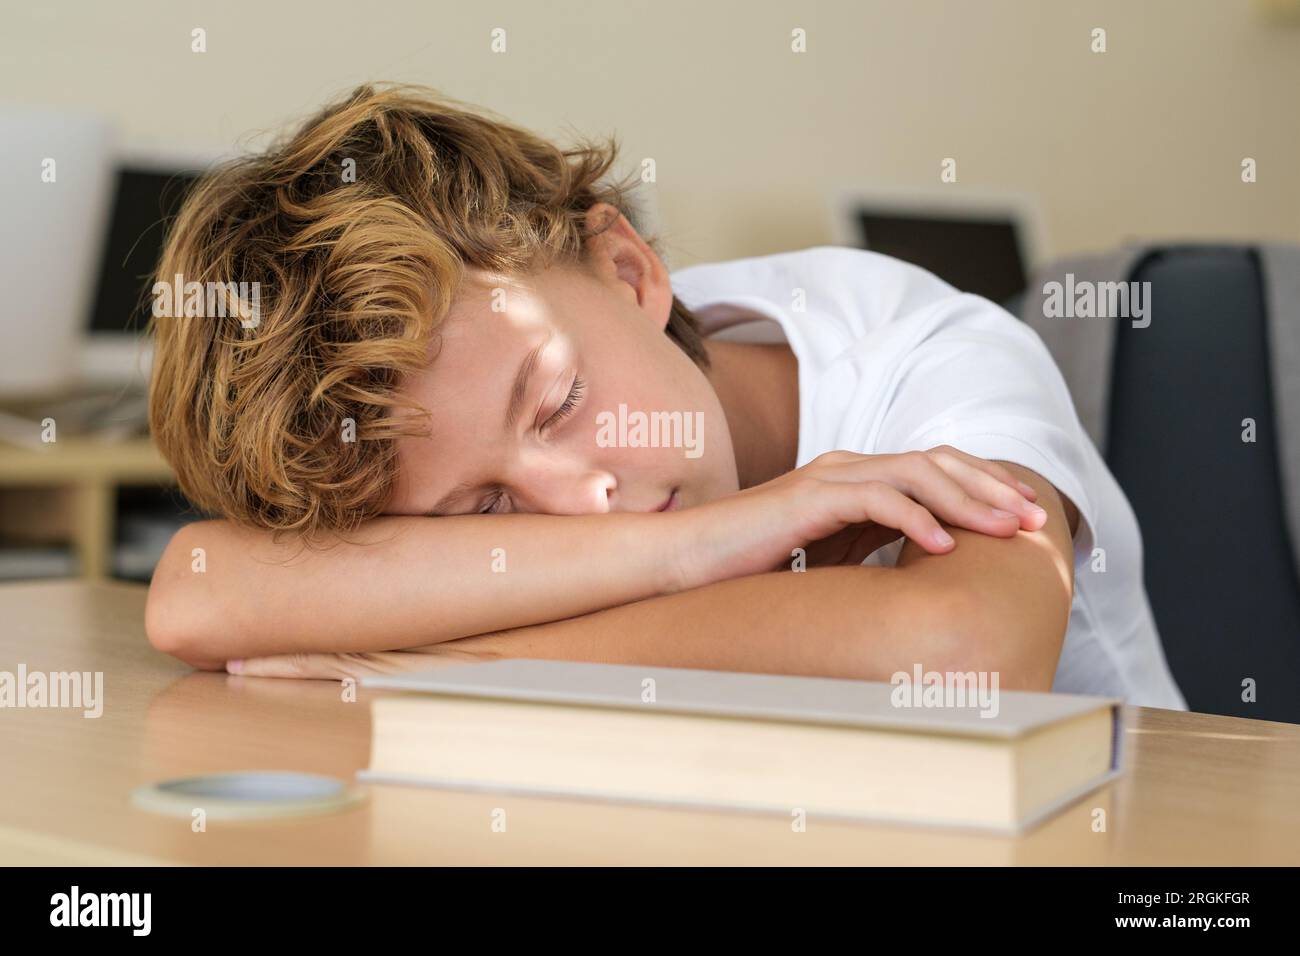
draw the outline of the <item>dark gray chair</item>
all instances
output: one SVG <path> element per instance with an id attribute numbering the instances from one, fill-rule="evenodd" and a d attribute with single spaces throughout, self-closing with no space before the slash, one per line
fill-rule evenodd
<path id="1" fill-rule="evenodd" d="M 1284 513 L 1277 449 L 1277 422 L 1271 384 L 1266 314 L 1258 259 L 1253 249 L 1234 246 L 1179 246 L 1154 251 L 1136 264 L 1130 280 L 1152 282 L 1153 323 L 1143 330 L 1117 322 L 1106 460 L 1134 507 L 1144 539 L 1146 585 L 1170 667 L 1192 710 L 1300 723 L 1300 585 Z M 1244 678 L 1257 682 L 1257 703 L 1241 700 Z M 1256 442 L 1243 443 L 1241 420 L 1256 420 Z"/>

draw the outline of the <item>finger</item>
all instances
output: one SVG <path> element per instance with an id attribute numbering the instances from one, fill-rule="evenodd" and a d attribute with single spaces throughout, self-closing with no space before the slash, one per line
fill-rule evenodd
<path id="1" fill-rule="evenodd" d="M 929 456 L 923 453 L 918 458 L 910 457 L 903 470 L 908 484 L 902 489 L 930 509 L 935 515 L 951 524 L 997 536 L 1011 536 L 1021 527 L 1022 519 L 1017 512 L 989 501 L 985 497 L 972 493 Z M 990 483 L 1012 494 L 1016 493 L 990 478 Z"/>
<path id="2" fill-rule="evenodd" d="M 925 507 L 937 518 L 956 526 L 996 536 L 1007 537 L 1014 535 L 1021 528 L 1021 517 L 1015 512 L 1003 509 L 972 496 L 926 453 L 920 451 L 879 457 L 874 464 L 876 480 L 884 481 Z"/>
<path id="3" fill-rule="evenodd" d="M 351 675 L 343 670 L 338 654 L 300 653 L 298 654 L 278 655 L 227 661 L 227 672 L 241 676 L 299 679 L 321 679 L 338 680 Z"/>
<path id="4" fill-rule="evenodd" d="M 1034 487 L 1020 480 L 1004 465 L 971 455 L 961 450 L 948 445 L 942 445 L 930 450 L 930 454 L 939 453 L 950 455 L 977 469 L 992 475 L 1001 482 L 1016 488 L 1023 496 L 1031 501 L 1036 501 L 1038 493 Z"/>
<path id="5" fill-rule="evenodd" d="M 959 459 L 976 468 L 994 476 L 997 480 L 1013 488 L 1030 501 L 1036 501 L 1038 493 L 1033 486 L 1018 479 L 1014 473 L 1004 465 L 975 456 L 949 445 L 939 445 L 924 452 L 932 457 L 947 454 Z M 856 465 L 878 465 L 877 459 L 887 456 L 863 454 L 841 450 L 834 450 L 823 453 L 814 460 L 823 466 Z M 837 480 L 829 470 L 821 476 L 829 480 Z"/>
<path id="6" fill-rule="evenodd" d="M 930 553 L 945 553 L 953 548 L 955 542 L 926 507 L 886 482 L 873 480 L 860 483 L 842 483 L 843 508 L 838 516 L 846 525 L 871 521 L 896 529 Z"/>
<path id="7" fill-rule="evenodd" d="M 932 457 L 941 468 L 971 496 L 1005 512 L 1014 513 L 1018 517 L 1020 526 L 1026 530 L 1038 530 L 1046 523 L 1047 517 L 1045 510 L 1038 505 L 1027 500 L 1011 487 L 983 469 L 977 467 L 956 456 L 942 454 Z"/>

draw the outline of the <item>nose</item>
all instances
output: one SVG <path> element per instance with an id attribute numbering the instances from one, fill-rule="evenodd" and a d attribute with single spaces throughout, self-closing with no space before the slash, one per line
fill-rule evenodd
<path id="1" fill-rule="evenodd" d="M 534 513 L 561 515 L 598 514 L 611 512 L 611 498 L 617 487 L 617 481 L 612 473 L 585 463 L 548 457 L 521 461 L 517 478 L 510 483 L 521 509 Z"/>

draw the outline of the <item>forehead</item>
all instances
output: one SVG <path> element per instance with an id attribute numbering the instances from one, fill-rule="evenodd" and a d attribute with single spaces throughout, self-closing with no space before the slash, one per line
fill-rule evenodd
<path id="1" fill-rule="evenodd" d="M 422 394 L 438 392 L 441 382 L 460 387 L 460 378 L 514 374 L 525 355 L 542 340 L 559 332 L 575 332 L 599 293 L 581 269 L 560 264 L 528 275 L 510 276 L 469 268 L 453 298 L 451 307 L 430 342 L 429 363 L 424 372 L 411 378 L 410 384 Z"/>
<path id="2" fill-rule="evenodd" d="M 438 379 L 450 379 L 467 372 L 480 375 L 505 368 L 514 353 L 554 329 L 555 309 L 548 299 L 546 286 L 532 277 L 517 278 L 476 273 L 468 276 L 458 289 L 447 314 L 434 333 L 428 350 L 429 362 L 424 372 L 412 377 L 411 384 L 421 389 L 436 387 Z"/>
<path id="3" fill-rule="evenodd" d="M 554 265 L 546 269 L 523 275 L 505 275 L 470 268 L 453 296 L 450 309 L 442 324 L 442 330 L 469 331 L 475 332 L 501 329 L 526 331 L 541 324 L 557 325 L 569 317 L 599 290 L 592 288 L 586 274 L 571 266 Z"/>
<path id="4" fill-rule="evenodd" d="M 473 408 L 489 412 L 503 401 L 502 382 L 512 379 L 520 363 L 532 348 L 555 333 L 554 311 L 531 283 L 495 278 L 461 286 L 446 317 L 435 331 L 427 351 L 428 361 L 424 368 L 408 376 L 401 387 L 404 396 L 414 399 L 432 412 L 435 421 L 441 417 L 439 410 Z"/>

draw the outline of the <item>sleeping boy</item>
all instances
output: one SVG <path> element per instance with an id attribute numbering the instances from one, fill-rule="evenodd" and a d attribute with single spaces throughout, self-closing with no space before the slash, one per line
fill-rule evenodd
<path id="1" fill-rule="evenodd" d="M 329 678 L 511 656 L 883 680 L 900 671 L 998 673 L 1001 687 L 1106 694 L 1151 707 L 1186 707 L 1167 667 L 1144 590 L 1140 531 L 1126 499 L 1080 425 L 1062 378 L 1036 334 L 996 306 L 902 262 L 859 250 L 826 247 L 667 271 L 656 240 L 635 228 L 634 184 L 613 180 L 615 142 L 561 146 L 427 89 L 365 86 L 326 108 L 267 150 L 217 167 L 191 192 L 170 231 L 158 271 L 161 282 L 258 283 L 257 322 L 240 322 L 237 302 L 222 317 L 175 314 L 154 318 L 151 430 L 189 499 L 215 517 L 181 529 L 151 582 L 146 625 L 153 645 L 198 667 L 264 677 Z"/>

